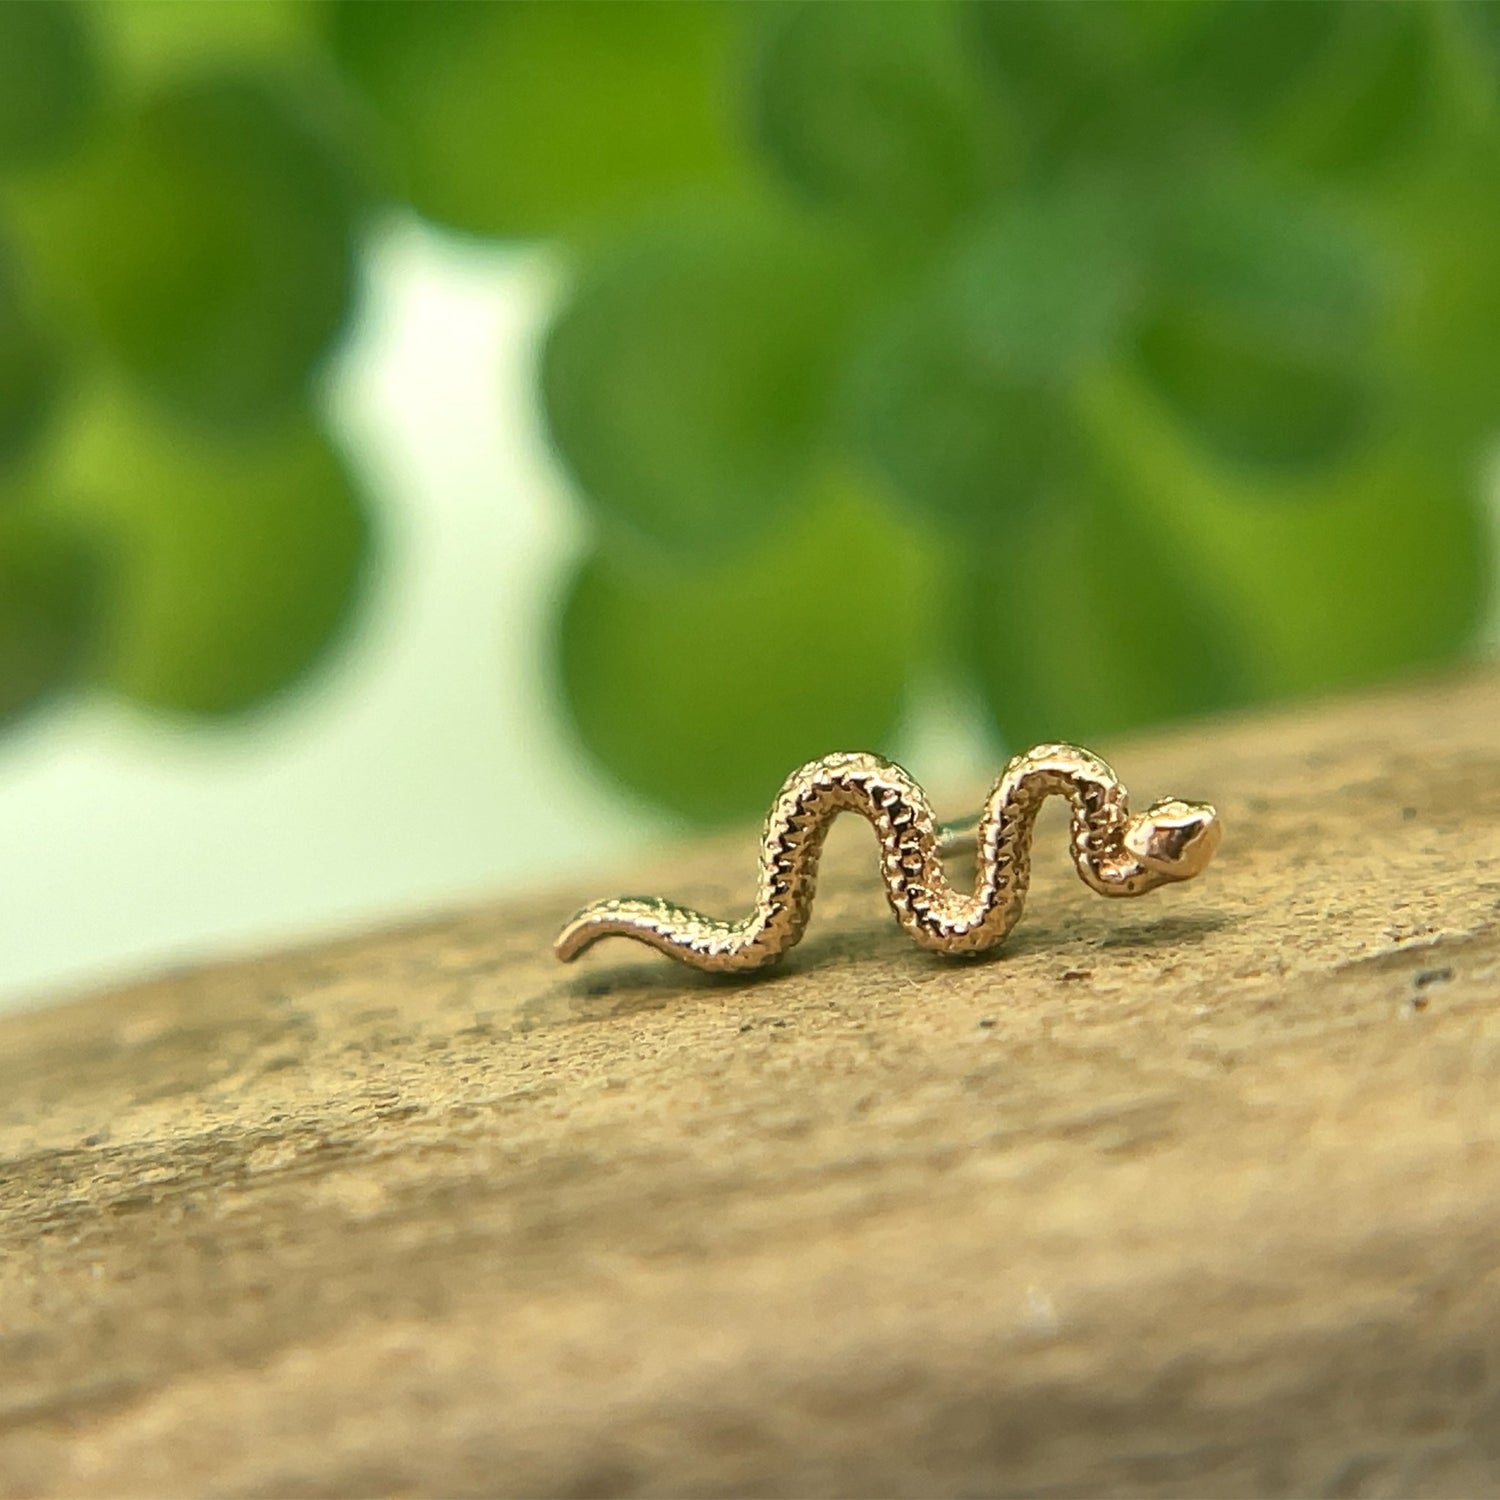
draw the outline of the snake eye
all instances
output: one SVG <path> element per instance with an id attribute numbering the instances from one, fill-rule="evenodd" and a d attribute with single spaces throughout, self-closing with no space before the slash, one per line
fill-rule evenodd
<path id="1" fill-rule="evenodd" d="M 1221 829 L 1216 810 L 1209 804 L 1184 802 L 1173 799 L 1154 804 L 1126 831 L 1125 842 L 1131 853 L 1146 867 L 1166 879 L 1185 880 L 1199 873 L 1211 860 L 1220 840 Z"/>

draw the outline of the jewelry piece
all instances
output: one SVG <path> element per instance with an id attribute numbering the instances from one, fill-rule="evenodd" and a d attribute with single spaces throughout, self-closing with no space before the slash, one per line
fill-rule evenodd
<path id="1" fill-rule="evenodd" d="M 1106 762 L 1076 745 L 1045 744 L 1011 758 L 978 815 L 954 824 L 937 825 L 923 790 L 899 765 L 869 753 L 841 753 L 807 763 L 787 778 L 766 821 L 756 907 L 743 922 L 725 922 L 657 898 L 618 898 L 587 905 L 564 926 L 553 947 L 560 961 L 571 961 L 597 940 L 612 936 L 634 938 L 702 971 L 746 973 L 773 964 L 802 938 L 809 919 L 822 847 L 831 823 L 841 812 L 854 811 L 873 824 L 882 849 L 881 874 L 899 925 L 923 948 L 948 956 L 975 957 L 1003 942 L 1021 915 L 1029 882 L 1032 833 L 1037 812 L 1047 796 L 1060 795 L 1071 803 L 1070 849 L 1080 879 L 1104 897 L 1134 896 L 1199 874 L 1209 862 L 1220 841 L 1221 825 L 1212 805 L 1168 799 L 1132 816 L 1125 789 Z M 971 896 L 954 889 L 941 869 L 941 856 L 966 849 L 975 851 L 978 871 Z"/>

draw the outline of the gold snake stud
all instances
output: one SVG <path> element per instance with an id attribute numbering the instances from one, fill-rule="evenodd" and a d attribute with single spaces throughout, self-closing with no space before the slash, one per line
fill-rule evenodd
<path id="1" fill-rule="evenodd" d="M 1036 814 L 1048 796 L 1066 797 L 1071 809 L 1070 848 L 1079 877 L 1099 895 L 1124 898 L 1195 877 L 1208 865 L 1220 841 L 1221 823 L 1212 805 L 1169 799 L 1131 815 L 1126 790 L 1106 762 L 1076 745 L 1043 744 L 1010 759 L 977 816 L 939 826 L 922 789 L 899 765 L 870 753 L 841 753 L 810 762 L 789 776 L 767 815 L 756 906 L 745 920 L 728 923 L 658 898 L 615 898 L 585 906 L 566 924 L 553 945 L 558 958 L 566 963 L 606 936 L 633 938 L 699 970 L 740 974 L 773 965 L 802 938 L 809 920 L 823 844 L 832 822 L 843 812 L 856 812 L 874 826 L 881 849 L 881 873 L 891 907 L 901 927 L 921 947 L 948 957 L 973 957 L 992 950 L 1006 938 L 1021 915 L 1029 882 L 1031 845 Z M 955 890 L 941 868 L 943 855 L 973 848 L 977 866 L 973 893 Z"/>

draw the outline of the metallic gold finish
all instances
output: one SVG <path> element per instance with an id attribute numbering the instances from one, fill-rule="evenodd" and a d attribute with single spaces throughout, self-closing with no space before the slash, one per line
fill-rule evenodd
<path id="1" fill-rule="evenodd" d="M 841 812 L 854 811 L 873 824 L 882 850 L 881 873 L 896 920 L 920 947 L 948 956 L 973 957 L 993 949 L 1007 936 L 1021 915 L 1029 882 L 1031 833 L 1039 807 L 1049 795 L 1065 797 L 1071 805 L 1070 845 L 1077 874 L 1098 894 L 1115 897 L 1140 895 L 1166 883 L 1191 879 L 1210 862 L 1222 830 L 1213 806 L 1166 799 L 1132 816 L 1124 788 L 1107 763 L 1078 746 L 1046 743 L 1010 760 L 978 815 L 961 823 L 939 826 L 921 788 L 900 766 L 869 753 L 838 753 L 804 765 L 788 778 L 767 815 L 756 909 L 740 923 L 718 920 L 658 898 L 618 898 L 594 903 L 575 914 L 555 940 L 555 953 L 566 963 L 605 936 L 632 937 L 700 970 L 724 973 L 753 971 L 773 964 L 802 938 L 810 916 L 820 855 L 830 825 Z M 972 895 L 953 889 L 940 866 L 943 853 L 973 848 L 978 866 Z"/>

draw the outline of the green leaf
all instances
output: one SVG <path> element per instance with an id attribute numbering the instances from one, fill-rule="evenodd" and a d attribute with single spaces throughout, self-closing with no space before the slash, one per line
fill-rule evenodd
<path id="1" fill-rule="evenodd" d="M 686 577 L 631 566 L 627 558 L 601 550 L 586 562 L 569 591 L 561 628 L 561 673 L 574 723 L 591 754 L 627 787 L 658 804 L 703 821 L 761 815 L 786 775 L 801 762 L 839 748 L 877 750 L 887 745 L 934 608 L 935 568 L 931 552 L 877 509 L 853 493 L 827 493 L 773 543 L 717 568 Z"/>
<path id="2" fill-rule="evenodd" d="M 1243 700 L 1248 690 L 1243 659 L 1247 644 L 1217 607 L 1196 570 L 1196 562 L 1133 518 L 1127 505 L 1100 484 L 1068 504 L 1021 517 L 993 550 L 971 556 L 973 601 L 970 634 L 978 680 L 996 725 L 1012 748 L 1057 738 L 1084 741 L 1191 715 Z"/>
<path id="3" fill-rule="evenodd" d="M 757 142 L 788 183 L 811 202 L 896 240 L 933 238 L 982 201 L 1006 174 L 1007 144 L 990 113 L 953 5 L 932 0 L 925 4 L 800 4 L 775 8 L 751 83 L 752 128 Z"/>
<path id="4" fill-rule="evenodd" d="M 1141 292 L 1141 247 L 1108 194 L 1069 184 L 1020 197 L 963 233 L 931 270 L 922 289 L 882 319 L 852 360 L 845 390 L 845 429 L 856 454 L 915 511 L 971 540 L 993 537 L 1028 509 L 1043 508 L 1079 486 L 1085 447 L 1070 411 L 1070 388 L 1083 372 L 1109 356 Z"/>
<path id="5" fill-rule="evenodd" d="M 328 649 L 349 616 L 363 577 L 369 529 L 340 461 L 321 435 L 301 417 L 276 430 L 228 443 L 183 435 L 157 425 L 140 407 L 103 396 L 87 408 L 69 439 L 55 485 L 80 523 L 90 524 L 112 549 L 115 578 L 98 671 L 104 684 L 146 706 L 201 715 L 222 715 L 249 708 L 298 680 Z"/>
<path id="6" fill-rule="evenodd" d="M 1135 350 L 1142 371 L 1170 400 L 1181 418 L 1210 449 L 1227 461 L 1248 466 L 1291 467 L 1331 462 L 1347 452 L 1370 431 L 1372 394 L 1364 371 L 1350 366 L 1335 353 L 1292 348 L 1253 321 L 1209 314 L 1200 308 L 1166 307 L 1142 327 Z"/>
<path id="7" fill-rule="evenodd" d="M 1307 80 L 1337 49 L 1348 8 L 1341 0 L 1211 0 L 1197 6 L 1174 57 L 1170 86 L 1181 91 L 1193 110 L 1205 117 L 1229 122 L 1239 131 L 1260 129 L 1306 86 Z"/>
<path id="8" fill-rule="evenodd" d="M 1500 0 L 1467 0 L 1467 3 L 1451 7 L 1457 19 L 1461 42 L 1476 53 L 1494 81 L 1500 82 Z"/>
<path id="9" fill-rule="evenodd" d="M 29 457 L 51 413 L 61 381 L 61 360 L 29 300 L 14 258 L 6 245 L 0 242 L 0 477 L 15 471 Z"/>
<path id="10" fill-rule="evenodd" d="M 51 268 L 59 297 L 71 295 L 109 352 L 129 375 L 182 415 L 227 428 L 269 420 L 300 403 L 313 370 L 343 323 L 351 295 L 360 192 L 325 105 L 273 76 L 217 75 L 179 79 L 141 100 L 67 181 L 29 203 L 29 224 L 39 257 Z"/>
<path id="11" fill-rule="evenodd" d="M 1010 380 L 1064 387 L 1091 363 L 1105 356 L 1140 295 L 1142 249 L 1129 218 L 1112 192 L 1069 183 L 1010 201 L 960 239 L 937 274 L 932 313 L 946 334 L 980 363 Z"/>
<path id="12" fill-rule="evenodd" d="M 553 235 L 632 212 L 682 188 L 730 180 L 740 173 L 727 104 L 734 82 L 731 66 L 741 23 L 736 7 L 705 0 L 636 0 L 600 4 L 585 0 L 514 0 L 505 4 L 473 4 L 460 0 L 342 0 L 331 11 L 330 41 L 337 58 L 368 96 L 384 124 L 407 191 L 420 213 L 455 227 L 486 235 Z"/>
<path id="13" fill-rule="evenodd" d="M 84 136 L 95 115 L 100 87 L 99 62 L 89 14 L 74 0 L 38 0 L 34 3 L 0 3 L 0 170 L 45 165 L 67 154 Z"/>
<path id="14" fill-rule="evenodd" d="M 96 558 L 74 529 L 25 505 L 0 508 L 0 727 L 8 723 L 58 691 L 74 684 L 85 668 L 96 636 L 99 571 Z"/>
<path id="15" fill-rule="evenodd" d="M 1395 425 L 1357 461 L 1299 478 L 1230 470 L 1214 464 L 1189 444 L 1146 387 L 1116 372 L 1090 392 L 1086 405 L 1096 445 L 1116 472 L 1131 515 L 1196 568 L 1198 585 L 1230 622 L 1235 637 L 1254 645 L 1245 659 L 1248 698 L 1273 698 L 1374 682 L 1416 667 L 1452 660 L 1471 644 L 1488 597 L 1492 555 L 1481 503 L 1482 471 L 1477 450 L 1457 448 L 1422 423 Z"/>
<path id="16" fill-rule="evenodd" d="M 1032 155 L 1038 180 L 1047 181 L 1059 160 L 1091 158 L 1101 160 L 1146 159 L 1172 144 L 1180 112 L 1160 85 L 1168 57 L 1196 18 L 1197 6 L 1166 0 L 1092 0 L 1088 4 L 1062 5 L 1053 0 L 968 0 L 964 14 L 974 50 L 986 67 L 997 104 Z"/>
<path id="17" fill-rule="evenodd" d="M 981 541 L 999 536 L 1020 516 L 1064 499 L 1074 481 L 1082 440 L 1064 395 L 1046 386 L 1019 382 L 976 360 L 962 342 L 947 335 L 925 301 L 916 301 L 886 321 L 867 342 L 850 366 L 845 395 L 844 430 L 852 452 L 907 508 L 915 521 L 939 527 L 958 541 Z"/>
<path id="18" fill-rule="evenodd" d="M 1433 446 L 1477 459 L 1500 430 L 1500 279 L 1492 271 L 1500 252 L 1500 131 L 1449 147 L 1434 166 L 1379 205 L 1411 271 L 1399 281 L 1392 300 L 1391 377 L 1395 386 L 1393 401 L 1409 425 L 1430 434 Z"/>
<path id="19" fill-rule="evenodd" d="M 1208 178 L 1183 194 L 1166 223 L 1159 272 L 1160 291 L 1138 326 L 1131 350 L 1136 366 L 1197 440 L 1218 460 L 1239 466 L 1293 467 L 1332 463 L 1350 453 L 1373 429 L 1378 397 L 1376 343 L 1383 290 L 1378 256 L 1345 226 L 1314 202 L 1268 193 L 1246 178 Z"/>
<path id="20" fill-rule="evenodd" d="M 319 0 L 213 0 L 209 3 L 187 3 L 183 0 L 95 0 L 95 11 L 112 66 L 129 90 L 153 90 L 173 80 L 225 69 L 282 69 L 292 59 L 299 65 L 314 63 L 321 51 Z"/>
<path id="21" fill-rule="evenodd" d="M 825 436 L 834 371 L 864 279 L 860 268 L 834 245 L 780 223 L 717 213 L 668 219 L 612 247 L 584 268 L 549 333 L 540 371 L 546 414 L 562 457 L 599 513 L 682 555 L 714 556 L 769 527 L 793 504 Z"/>
<path id="22" fill-rule="evenodd" d="M 1277 189 L 1229 160 L 1214 158 L 1198 174 L 1181 182 L 1181 192 L 1161 213 L 1158 278 L 1169 290 L 1270 323 L 1287 338 L 1295 335 L 1314 345 L 1367 338 L 1381 291 L 1379 257 L 1365 235 L 1323 195 Z"/>
<path id="23" fill-rule="evenodd" d="M 1380 4 L 1343 3 L 1333 6 L 1338 20 L 1326 45 L 1317 48 L 1315 64 L 1285 107 L 1273 115 L 1263 138 L 1270 158 L 1295 171 L 1316 178 L 1368 179 L 1410 157 L 1430 139 L 1430 127 L 1442 86 L 1435 58 L 1433 28 L 1442 6 L 1391 0 Z"/>

